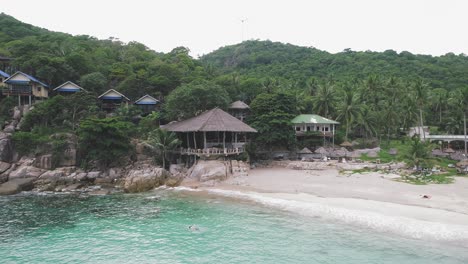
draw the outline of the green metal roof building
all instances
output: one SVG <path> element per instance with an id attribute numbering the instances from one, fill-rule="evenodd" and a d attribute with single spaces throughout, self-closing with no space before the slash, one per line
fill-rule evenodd
<path id="1" fill-rule="evenodd" d="M 295 117 L 291 122 L 293 123 L 295 131 L 297 136 L 305 136 L 313 134 L 318 135 L 328 136 L 332 136 L 335 134 L 336 126 L 340 124 L 339 122 L 325 118 L 321 116 L 313 114 L 302 114 Z"/>

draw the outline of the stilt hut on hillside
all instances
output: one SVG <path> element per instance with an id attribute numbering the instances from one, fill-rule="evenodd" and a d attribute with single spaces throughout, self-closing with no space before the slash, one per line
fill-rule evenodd
<path id="1" fill-rule="evenodd" d="M 30 105 L 36 101 L 47 99 L 49 95 L 49 89 L 48 85 L 40 81 L 34 77 L 25 73 L 18 71 L 10 76 L 4 80 L 6 87 L 1 89 L 3 96 L 18 96 L 18 105 L 30 104 Z"/>
<path id="2" fill-rule="evenodd" d="M 82 91 L 86 91 L 85 89 L 74 83 L 70 81 L 68 81 L 59 86 L 52 90 L 55 92 L 62 95 L 68 95 L 76 93 Z"/>
<path id="3" fill-rule="evenodd" d="M 148 114 L 156 110 L 157 106 L 160 102 L 160 101 L 153 97 L 147 94 L 138 99 L 134 104 L 138 107 L 140 108 L 143 113 L 144 114 Z"/>
<path id="4" fill-rule="evenodd" d="M 182 144 L 183 148 L 179 151 L 181 155 L 193 155 L 201 157 L 237 155 L 244 152 L 244 146 L 247 141 L 247 133 L 256 133 L 257 131 L 233 116 L 218 108 L 214 108 L 199 115 L 186 120 L 167 124 L 160 128 L 170 131 L 175 132 L 183 142 Z"/>
<path id="5" fill-rule="evenodd" d="M 101 109 L 102 109 L 106 111 L 111 112 L 117 108 L 124 105 L 124 106 L 128 106 L 129 101 L 131 100 L 124 95 L 117 91 L 113 89 L 110 89 L 98 97 L 101 103 Z"/>

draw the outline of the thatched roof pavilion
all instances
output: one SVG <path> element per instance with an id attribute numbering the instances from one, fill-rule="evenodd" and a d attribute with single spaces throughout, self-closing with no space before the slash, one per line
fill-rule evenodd
<path id="1" fill-rule="evenodd" d="M 182 121 L 171 123 L 162 127 L 164 129 L 169 131 L 178 132 L 235 132 L 254 133 L 258 132 L 256 130 L 219 108 L 215 108 L 211 110 L 206 111 L 199 115 Z"/>
<path id="2" fill-rule="evenodd" d="M 250 107 L 242 101 L 236 101 L 232 103 L 229 107 L 229 109 L 249 109 Z"/>
<path id="3" fill-rule="evenodd" d="M 245 103 L 241 101 L 235 101 L 230 105 L 228 109 L 229 113 L 238 119 L 242 121 L 243 121 L 246 119 L 250 112 L 250 107 Z"/>
<path id="4" fill-rule="evenodd" d="M 247 140 L 246 137 L 246 133 L 256 133 L 256 130 L 233 116 L 218 108 L 214 108 L 199 115 L 179 122 L 173 122 L 161 127 L 163 129 L 181 134 L 186 134 L 185 143 L 187 149 L 185 154 L 203 155 L 214 154 L 224 154 L 228 155 L 231 150 L 238 155 Z M 203 149 L 199 149 L 197 146 L 197 137 L 200 142 L 203 137 Z M 193 139 L 188 138 L 191 132 L 193 135 Z M 221 146 L 223 150 L 220 153 Z"/>

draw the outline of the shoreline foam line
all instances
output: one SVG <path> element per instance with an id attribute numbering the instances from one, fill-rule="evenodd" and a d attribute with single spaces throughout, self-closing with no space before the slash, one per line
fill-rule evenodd
<path id="1" fill-rule="evenodd" d="M 344 208 L 339 206 L 331 205 L 314 201 L 295 200 L 281 197 L 282 193 L 271 193 L 265 194 L 253 192 L 246 192 L 218 189 L 203 189 L 209 193 L 215 194 L 227 197 L 245 199 L 267 206 L 291 212 L 310 217 L 319 217 L 326 219 L 366 228 L 385 233 L 391 233 L 414 239 L 427 239 L 431 240 L 453 242 L 464 247 L 468 247 L 468 225 L 449 224 L 445 223 L 422 220 L 404 216 L 392 215 L 384 214 L 366 210 Z M 184 191 L 200 191 L 187 188 L 178 189 Z M 416 207 L 412 206 L 395 204 L 394 205 L 403 207 Z M 437 209 L 421 208 L 426 210 L 442 211 Z M 312 198 L 318 198 L 311 195 L 308 195 Z M 411 208 L 418 211 L 420 208 Z M 292 194 L 283 194 L 290 196 Z M 377 203 L 382 203 L 375 201 L 371 201 Z"/>

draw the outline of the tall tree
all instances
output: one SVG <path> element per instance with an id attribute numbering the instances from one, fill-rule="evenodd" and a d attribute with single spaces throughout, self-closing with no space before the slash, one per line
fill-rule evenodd
<path id="1" fill-rule="evenodd" d="M 282 147 L 293 148 L 295 141 L 295 134 L 291 122 L 297 113 L 295 105 L 296 101 L 293 94 L 281 92 L 277 92 L 275 93 L 265 93 L 258 95 L 250 105 L 251 115 L 248 120 L 252 127 L 258 130 L 258 133 L 255 137 L 255 142 L 265 148 L 269 149 L 273 149 L 273 147 Z"/>
<path id="2" fill-rule="evenodd" d="M 327 83 L 318 86 L 317 94 L 312 98 L 313 105 L 313 109 L 317 114 L 322 115 L 328 118 L 331 118 L 335 111 L 337 97 L 336 94 L 335 86 L 329 83 Z"/>
<path id="3" fill-rule="evenodd" d="M 163 168 L 166 169 L 166 163 L 168 152 L 177 148 L 181 143 L 181 142 L 177 137 L 175 133 L 171 132 L 161 129 L 157 129 L 149 133 L 147 142 L 152 148 L 157 150 L 161 153 L 162 165 Z"/>
<path id="4" fill-rule="evenodd" d="M 428 88 L 427 83 L 420 79 L 419 79 L 414 82 L 413 89 L 413 91 L 416 102 L 419 109 L 420 129 L 424 139 L 425 141 L 425 134 L 423 130 L 423 125 L 424 127 L 423 120 L 423 109 L 426 104 L 427 96 L 427 92 Z"/>
<path id="5" fill-rule="evenodd" d="M 346 130 L 345 135 L 345 139 L 348 140 L 348 136 L 351 129 L 355 124 L 357 120 L 361 117 L 363 108 L 360 101 L 360 97 L 358 93 L 351 88 L 349 88 L 344 91 L 337 108 L 337 112 L 338 114 L 337 119 L 344 122 Z"/>

